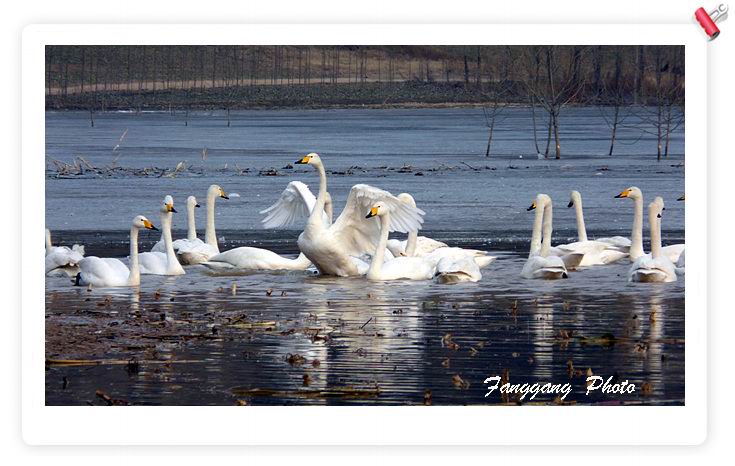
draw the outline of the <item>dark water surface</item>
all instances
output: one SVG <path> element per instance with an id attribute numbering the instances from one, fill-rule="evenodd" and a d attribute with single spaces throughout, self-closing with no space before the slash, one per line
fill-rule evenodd
<path id="1" fill-rule="evenodd" d="M 159 113 L 98 115 L 95 129 L 89 128 L 85 113 L 47 113 L 47 157 L 68 162 L 80 155 L 96 167 L 111 164 L 113 147 L 128 128 L 117 164 L 126 168 L 173 167 L 182 159 L 194 166 L 175 178 L 91 173 L 58 177 L 50 164 L 46 183 L 47 223 L 57 243 L 85 243 L 88 255 L 127 256 L 127 228 L 134 214 L 145 214 L 152 219 L 164 194 L 172 194 L 180 209 L 174 220 L 176 238 L 185 229 L 184 197 L 194 193 L 202 202 L 208 185 L 215 182 L 241 196 L 217 203 L 217 224 L 221 250 L 252 244 L 293 255 L 298 231 L 260 231 L 258 211 L 272 203 L 289 180 L 300 179 L 316 188 L 317 178 L 313 170 L 281 168 L 312 149 L 321 153 L 329 171 L 329 186 L 339 213 L 351 185 L 364 182 L 397 192 L 411 192 L 426 212 L 425 234 L 456 245 L 486 249 L 499 256 L 478 283 L 454 285 L 402 281 L 375 283 L 359 278 L 342 279 L 316 276 L 309 272 L 209 276 L 199 267 L 187 267 L 187 274 L 179 277 L 143 276 L 140 289 L 79 289 L 63 278 L 46 278 L 46 358 L 104 361 L 101 365 L 48 365 L 46 381 L 46 404 L 106 404 L 96 392 L 133 404 L 423 404 L 479 404 L 504 402 L 497 392 L 486 398 L 483 379 L 508 372 L 511 382 L 571 382 L 574 392 L 565 400 L 580 403 L 680 404 L 684 402 L 684 276 L 672 284 L 628 284 L 628 263 L 574 271 L 568 280 L 552 282 L 523 280 L 519 276 L 528 247 L 532 218 L 525 210 L 537 192 L 548 192 L 555 201 L 555 244 L 574 238 L 574 214 L 566 206 L 571 188 L 582 191 L 589 236 L 630 235 L 633 202 L 612 197 L 630 184 L 640 186 L 648 200 L 660 194 L 667 204 L 663 227 L 665 244 L 684 241 L 684 205 L 674 201 L 684 190 L 683 133 L 675 134 L 669 159 L 655 163 L 655 141 L 632 130 L 623 131 L 619 157 L 605 157 L 608 131 L 597 109 L 569 109 L 563 124 L 562 145 L 569 156 L 560 161 L 535 159 L 527 109 L 512 109 L 496 131 L 496 157 L 484 159 L 485 130 L 480 109 L 266 111 L 234 112 L 232 128 L 225 127 L 221 115 L 196 114 L 184 128 L 182 117 Z M 584 395 L 588 368 L 593 374 L 636 383 L 635 395 Z M 143 233 L 141 250 L 147 250 L 159 237 Z M 272 166 L 283 176 L 259 176 L 259 172 Z M 555 396 L 539 395 L 535 401 L 552 402 Z M 198 229 L 204 228 L 204 212 L 198 212 Z M 199 155 L 207 147 L 207 161 Z"/>

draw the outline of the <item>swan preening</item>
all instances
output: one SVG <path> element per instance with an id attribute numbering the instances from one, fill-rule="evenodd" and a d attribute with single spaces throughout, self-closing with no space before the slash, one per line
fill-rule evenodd
<path id="1" fill-rule="evenodd" d="M 481 270 L 496 260 L 484 251 L 451 247 L 444 243 L 418 234 L 427 213 L 417 207 L 414 197 L 405 192 L 396 196 L 385 190 L 365 184 L 355 184 L 350 190 L 345 206 L 335 220 L 332 198 L 327 189 L 326 171 L 319 155 L 311 152 L 295 163 L 313 166 L 319 177 L 319 188 L 316 197 L 302 181 L 290 181 L 274 204 L 262 211 L 262 228 L 304 227 L 297 240 L 300 254 L 292 259 L 263 248 L 239 247 L 220 253 L 215 228 L 215 203 L 217 198 L 229 199 L 223 188 L 215 184 L 208 188 L 206 200 L 206 227 L 203 241 L 197 237 L 195 213 L 199 205 L 195 196 L 186 198 L 187 237 L 173 241 L 172 222 L 175 211 L 173 197 L 167 195 L 159 209 L 162 237 L 150 252 L 138 253 L 138 233 L 140 229 L 158 230 L 147 218 L 138 215 L 131 225 L 129 267 L 118 259 L 91 257 L 83 258 L 84 248 L 75 244 L 72 248 L 52 246 L 48 229 L 46 245 L 46 272 L 76 273 L 76 284 L 100 287 L 139 285 L 141 274 L 185 275 L 184 265 L 201 265 L 215 272 L 233 273 L 266 270 L 305 270 L 314 266 L 321 274 L 345 277 L 365 275 L 368 280 L 433 280 L 439 283 L 475 282 L 482 278 Z M 618 236 L 590 240 L 587 235 L 581 193 L 572 190 L 568 207 L 575 207 L 578 241 L 552 247 L 553 203 L 547 194 L 538 194 L 528 210 L 535 210 L 529 254 L 520 274 L 526 279 L 556 279 L 569 277 L 569 271 L 581 267 L 610 264 L 628 256 L 633 264 L 628 275 L 631 281 L 675 281 L 677 272 L 683 274 L 684 244 L 661 247 L 661 219 L 664 208 L 663 199 L 657 197 L 649 206 L 649 225 L 651 233 L 651 254 L 644 254 L 642 241 L 643 197 L 640 189 L 632 186 L 615 197 L 634 199 L 634 220 L 630 239 Z M 407 234 L 406 240 L 389 239 L 391 231 Z"/>
<path id="2" fill-rule="evenodd" d="M 84 246 L 75 244 L 71 248 L 64 246 L 52 246 L 50 229 L 46 229 L 45 234 L 46 239 L 45 256 L 45 273 L 51 275 L 58 275 L 75 276 L 78 271 L 78 263 L 82 260 L 85 253 Z"/>
<path id="3" fill-rule="evenodd" d="M 78 263 L 80 272 L 76 275 L 75 285 L 91 285 L 95 287 L 111 287 L 136 286 L 140 284 L 140 268 L 138 252 L 138 234 L 141 229 L 158 230 L 146 217 L 139 215 L 133 219 L 130 231 L 130 244 L 129 267 L 119 259 L 113 258 L 101 258 L 93 256 L 86 257 Z"/>

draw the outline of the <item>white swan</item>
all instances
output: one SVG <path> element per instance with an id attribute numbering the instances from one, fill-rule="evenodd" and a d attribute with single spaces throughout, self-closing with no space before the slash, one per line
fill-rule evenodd
<path id="1" fill-rule="evenodd" d="M 447 244 L 424 236 L 418 236 L 416 232 L 410 232 L 407 240 L 388 239 L 387 247 L 394 257 L 403 256 L 415 256 L 420 257 L 430 253 L 439 248 L 449 247 Z M 402 201 L 416 207 L 415 199 L 409 193 L 402 193 L 395 196 Z"/>
<path id="2" fill-rule="evenodd" d="M 178 260 L 174 251 L 171 228 L 172 224 L 172 217 L 175 210 L 172 197 L 168 195 L 164 197 L 164 202 L 160 209 L 160 217 L 165 247 L 165 252 L 147 252 L 141 253 L 139 257 L 140 271 L 141 274 L 165 275 L 182 275 L 186 273 Z"/>
<path id="3" fill-rule="evenodd" d="M 575 207 L 578 236 L 578 241 L 571 243 L 556 246 L 557 250 L 569 252 L 580 252 L 585 254 L 578 266 L 584 266 L 603 265 L 613 263 L 627 256 L 629 247 L 614 245 L 618 241 L 615 237 L 601 238 L 597 240 L 588 240 L 584 218 L 581 194 L 574 189 L 571 194 L 567 208 Z"/>
<path id="4" fill-rule="evenodd" d="M 181 246 L 185 246 L 204 243 L 197 237 L 196 228 L 195 209 L 200 207 L 195 197 L 196 196 L 189 196 L 186 203 L 187 209 L 187 238 L 179 239 L 173 241 L 173 247 L 175 252 L 177 252 Z M 166 250 L 163 233 L 161 239 L 151 248 L 151 252 L 165 252 Z M 188 264 L 182 263 L 183 266 Z"/>
<path id="5" fill-rule="evenodd" d="M 65 246 L 52 246 L 50 229 L 46 229 L 45 236 L 46 236 L 45 257 L 45 273 L 49 275 L 58 275 L 75 276 L 78 271 L 78 264 L 83 258 L 85 251 L 83 246 L 75 244 L 70 248 Z"/>
<path id="6" fill-rule="evenodd" d="M 199 264 L 208 261 L 209 258 L 219 253 L 215 227 L 215 202 L 217 197 L 225 199 L 229 199 L 225 192 L 220 186 L 213 184 L 208 188 L 206 206 L 206 222 L 205 239 L 203 243 L 199 240 L 180 244 L 177 254 L 180 263 L 190 265 Z"/>
<path id="7" fill-rule="evenodd" d="M 667 255 L 663 253 L 661 245 L 661 225 L 662 211 L 664 210 L 663 199 L 658 198 L 649 204 L 649 223 L 651 239 L 651 254 L 641 256 L 634 262 L 629 271 L 629 281 L 634 282 L 673 282 L 677 280 L 676 270 L 674 265 Z"/>
<path id="8" fill-rule="evenodd" d="M 362 274 L 359 259 L 367 254 L 373 254 L 380 237 L 380 227 L 377 221 L 365 221 L 364 214 L 375 202 L 387 198 L 395 199 L 391 203 L 391 229 L 395 231 L 410 231 L 406 227 L 412 216 L 413 209 L 386 191 L 368 185 L 360 184 L 352 187 L 344 209 L 334 223 L 328 226 L 324 225 L 322 212 L 327 198 L 327 187 L 326 174 L 320 157 L 314 153 L 310 153 L 295 163 L 312 165 L 318 171 L 320 179 L 319 192 L 316 200 L 316 204 L 309 217 L 305 228 L 298 240 L 299 248 L 312 262 L 323 275 L 354 276 Z"/>
<path id="9" fill-rule="evenodd" d="M 529 256 L 521 272 L 521 277 L 529 279 L 551 279 L 568 278 L 567 271 L 563 260 L 559 256 L 549 255 L 552 232 L 552 203 L 550 198 L 544 194 L 538 194 L 536 199 L 527 210 L 536 210 L 529 254 Z M 543 246 L 541 236 L 543 227 Z"/>
<path id="10" fill-rule="evenodd" d="M 601 250 L 603 246 L 597 245 L 590 245 L 586 248 L 583 246 L 577 250 L 575 242 L 568 245 L 563 245 L 556 247 L 545 244 L 548 247 L 546 255 L 559 257 L 563 262 L 567 270 L 575 270 L 581 263 L 584 258 L 585 253 L 590 253 L 597 250 Z M 539 194 L 536 199 L 527 210 L 528 211 L 540 208 L 546 212 L 543 212 L 544 218 L 544 229 L 546 226 L 546 221 L 551 222 L 553 208 L 551 198 L 545 194 Z M 543 241 L 547 241 L 545 235 Z"/>
<path id="11" fill-rule="evenodd" d="M 366 275 L 368 280 L 394 280 L 398 279 L 421 280 L 429 280 L 433 278 L 435 267 L 429 260 L 419 257 L 397 257 L 384 262 L 384 257 L 390 230 L 405 232 L 416 231 L 421 227 L 423 212 L 416 208 L 408 205 L 402 201 L 386 192 L 387 196 L 383 199 L 373 204 L 364 218 L 369 219 L 378 216 L 380 232 L 378 244 L 376 245 L 373 257 Z M 400 222 L 391 222 L 391 214 L 395 208 L 402 218 Z"/>
<path id="12" fill-rule="evenodd" d="M 146 217 L 140 215 L 133 218 L 130 234 L 130 254 L 129 258 L 130 268 L 117 258 L 102 258 L 91 256 L 85 258 L 79 262 L 80 271 L 76 277 L 75 285 L 91 285 L 95 287 L 109 287 L 138 286 L 140 282 L 140 273 L 138 251 L 138 233 L 140 229 L 158 230 Z"/>
<path id="13" fill-rule="evenodd" d="M 454 283 L 466 281 L 476 282 L 482 278 L 480 268 L 486 267 L 496 259 L 494 256 L 489 256 L 485 251 L 450 247 L 426 237 L 418 237 L 418 231 L 414 230 L 409 232 L 404 250 L 400 252 L 402 256 L 425 258 L 435 269 L 435 281 L 442 283 Z M 415 208 L 416 204 L 414 197 L 407 193 L 402 193 L 396 198 Z M 416 247 L 420 238 L 425 238 L 423 248 Z M 444 246 L 433 247 L 437 244 Z"/>
<path id="14" fill-rule="evenodd" d="M 234 272 L 260 270 L 304 270 L 313 265 L 302 252 L 296 259 L 289 259 L 269 250 L 251 247 L 239 247 L 213 256 L 203 265 L 212 270 L 219 272 Z M 286 187 L 279 198 L 274 204 L 259 213 L 266 215 L 261 221 L 264 228 L 284 228 L 292 225 L 299 219 L 308 217 L 316 204 L 316 199 L 309 189 L 307 185 L 299 181 L 291 181 Z M 330 226 L 332 213 L 331 204 L 331 197 L 328 198 L 321 220 L 325 226 Z M 367 264 L 363 267 L 367 271 Z"/>
<path id="15" fill-rule="evenodd" d="M 642 231 L 643 227 L 643 196 L 641 190 L 636 187 L 629 187 L 614 197 L 617 198 L 630 198 L 634 200 L 634 218 L 631 236 L 631 244 L 629 252 L 631 263 L 645 254 L 643 247 Z M 684 250 L 685 244 L 677 244 L 660 248 L 664 254 L 674 263 L 678 261 L 679 257 Z"/>

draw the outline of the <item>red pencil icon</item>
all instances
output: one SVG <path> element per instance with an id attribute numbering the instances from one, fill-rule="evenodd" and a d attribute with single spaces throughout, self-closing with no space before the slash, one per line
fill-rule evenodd
<path id="1" fill-rule="evenodd" d="M 728 7 L 726 4 L 721 4 L 716 8 L 708 13 L 701 7 L 695 11 L 695 17 L 708 36 L 710 40 L 714 40 L 720 33 L 720 31 L 716 24 L 718 22 L 727 19 Z"/>

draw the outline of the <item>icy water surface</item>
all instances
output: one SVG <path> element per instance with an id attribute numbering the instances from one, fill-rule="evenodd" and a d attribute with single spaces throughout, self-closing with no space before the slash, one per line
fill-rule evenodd
<path id="1" fill-rule="evenodd" d="M 155 221 L 163 194 L 173 194 L 179 211 L 174 220 L 176 238 L 186 226 L 184 198 L 195 193 L 203 204 L 206 187 L 214 182 L 241 196 L 217 202 L 217 224 L 221 250 L 243 245 L 256 245 L 294 256 L 298 231 L 265 231 L 258 229 L 259 211 L 272 203 L 289 180 L 300 179 L 316 188 L 317 176 L 311 169 L 284 167 L 312 149 L 323 155 L 337 213 L 353 183 L 369 183 L 394 192 L 410 191 L 427 214 L 424 234 L 459 246 L 486 249 L 498 256 L 478 283 L 455 285 L 400 281 L 383 283 L 315 276 L 311 271 L 211 277 L 200 267 L 188 267 L 185 277 L 143 276 L 141 289 L 82 289 L 61 278 L 46 278 L 46 357 L 50 360 L 87 360 L 79 365 L 47 364 L 46 404 L 361 404 L 492 404 L 517 401 L 485 394 L 484 378 L 507 375 L 511 383 L 534 382 L 571 383 L 574 391 L 565 401 L 579 403 L 682 404 L 684 400 L 684 276 L 672 284 L 628 284 L 626 263 L 577 271 L 561 282 L 531 281 L 519 277 L 527 251 L 533 214 L 524 211 L 537 192 L 548 192 L 554 200 L 554 244 L 574 238 L 574 214 L 566 206 L 571 188 L 582 191 L 589 236 L 630 235 L 633 202 L 612 197 L 630 184 L 639 186 L 649 200 L 658 194 L 665 198 L 664 243 L 684 241 L 684 203 L 674 201 L 684 190 L 683 134 L 674 135 L 670 158 L 655 163 L 655 141 L 634 131 L 624 131 L 619 156 L 605 157 L 607 128 L 596 109 L 569 109 L 561 140 L 568 157 L 560 161 L 535 159 L 527 110 L 512 109 L 496 131 L 495 156 L 483 158 L 486 133 L 480 109 L 266 111 L 234 113 L 232 127 L 226 128 L 221 115 L 194 114 L 185 128 L 181 115 L 155 114 L 99 114 L 93 130 L 83 113 L 47 113 L 47 157 L 69 163 L 78 155 L 97 168 L 110 165 L 119 136 L 128 128 L 117 164 L 127 169 L 157 167 L 171 171 L 183 159 L 192 167 L 174 177 L 142 176 L 126 171 L 58 175 L 50 163 L 46 181 L 47 223 L 57 243 L 85 243 L 88 255 L 122 257 L 127 254 L 127 228 L 134 214 L 145 214 Z M 636 393 L 627 396 L 584 394 L 587 372 L 637 384 Z M 142 233 L 142 251 L 159 239 L 154 233 Z M 540 395 L 533 401 L 554 403 L 554 396 Z M 205 224 L 203 208 L 197 217 L 200 232 Z M 262 176 L 271 166 L 279 176 Z"/>

